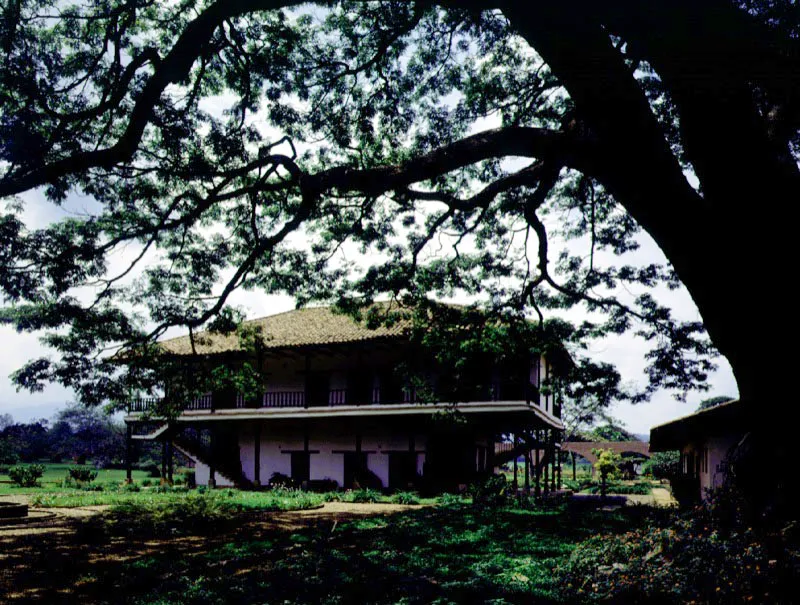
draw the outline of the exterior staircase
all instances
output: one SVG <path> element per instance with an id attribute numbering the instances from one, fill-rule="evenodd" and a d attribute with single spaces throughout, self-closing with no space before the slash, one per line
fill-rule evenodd
<path id="1" fill-rule="evenodd" d="M 229 480 L 236 487 L 242 489 L 255 489 L 254 484 L 244 475 L 240 462 L 238 443 L 228 443 L 224 440 L 220 440 L 213 449 L 210 440 L 203 437 L 202 433 L 193 429 L 186 429 L 175 433 L 172 437 L 173 445 L 188 456 L 206 465 L 214 467 L 215 473 Z"/>
<path id="2" fill-rule="evenodd" d="M 148 425 L 145 432 L 131 435 L 131 439 L 141 441 L 168 440 L 180 451 L 185 455 L 201 463 L 214 467 L 216 473 L 229 481 L 236 487 L 242 489 L 254 489 L 254 485 L 243 473 L 239 456 L 238 443 L 224 438 L 218 440 L 216 447 L 212 448 L 210 437 L 195 429 L 187 428 L 179 429 L 166 422 L 155 422 Z"/>

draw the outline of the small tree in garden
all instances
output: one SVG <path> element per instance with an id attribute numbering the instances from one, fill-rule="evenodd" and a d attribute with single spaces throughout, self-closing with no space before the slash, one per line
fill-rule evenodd
<path id="1" fill-rule="evenodd" d="M 8 470 L 8 474 L 12 481 L 20 487 L 36 487 L 39 479 L 43 476 L 45 470 L 43 464 L 31 464 L 29 465 L 19 465 L 12 467 Z"/>
<path id="2" fill-rule="evenodd" d="M 600 450 L 596 449 L 592 451 L 598 459 L 594 466 L 600 475 L 601 481 L 601 494 L 602 498 L 606 498 L 608 477 L 614 477 L 619 471 L 619 465 L 622 459 L 620 454 L 616 453 L 611 450 Z"/>
<path id="3" fill-rule="evenodd" d="M 79 483 L 88 483 L 94 481 L 98 475 L 97 471 L 90 467 L 79 465 L 69 467 L 68 472 L 68 476 L 73 480 Z"/>
<path id="4" fill-rule="evenodd" d="M 665 452 L 658 452 L 654 453 L 649 460 L 644 463 L 643 468 L 644 475 L 650 475 L 654 478 L 659 479 L 669 479 L 675 476 L 679 473 L 680 463 L 680 453 L 677 451 L 669 451 Z"/>

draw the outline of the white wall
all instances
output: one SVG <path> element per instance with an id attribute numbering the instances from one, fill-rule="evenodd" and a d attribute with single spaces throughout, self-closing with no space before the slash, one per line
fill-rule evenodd
<path id="1" fill-rule="evenodd" d="M 210 472 L 209 466 L 196 460 L 195 462 L 195 481 L 198 486 L 204 485 L 208 485 Z M 220 487 L 229 487 L 233 486 L 233 482 L 229 479 L 221 475 L 217 472 L 215 476 L 216 485 Z"/>
<path id="2" fill-rule="evenodd" d="M 701 496 L 702 500 L 707 500 L 707 490 L 721 487 L 725 479 L 727 455 L 738 442 L 738 438 L 728 434 L 727 436 L 719 436 L 709 437 L 704 440 L 688 444 L 682 450 L 683 454 L 691 453 L 700 458 L 700 469 L 698 474 L 699 478 Z"/>
<path id="3" fill-rule="evenodd" d="M 704 500 L 705 498 L 707 489 L 711 489 L 719 487 L 723 484 L 725 478 L 726 464 L 726 458 L 728 453 L 738 440 L 731 436 L 723 437 L 711 437 L 704 444 L 708 451 L 708 457 L 707 472 L 700 474 L 701 489 Z"/>
<path id="4" fill-rule="evenodd" d="M 311 480 L 332 479 L 341 486 L 344 481 L 344 459 L 342 451 L 356 451 L 355 427 L 346 422 L 322 420 L 308 423 L 309 450 L 313 452 L 310 457 L 310 476 Z M 304 427 L 299 423 L 262 423 L 260 447 L 260 482 L 265 486 L 274 472 L 291 475 L 291 460 L 290 451 L 300 451 L 304 449 Z M 385 487 L 389 481 L 389 451 L 407 451 L 409 444 L 409 433 L 395 430 L 385 424 L 375 423 L 359 425 L 358 431 L 361 435 L 361 450 L 369 453 L 367 457 L 368 469 L 376 475 Z M 254 426 L 243 427 L 239 438 L 240 450 L 243 472 L 248 479 L 253 480 L 255 472 L 255 455 Z M 425 441 L 423 435 L 415 435 L 415 450 L 425 449 Z M 422 473 L 425 458 L 424 454 L 417 454 L 417 472 Z M 202 481 L 198 473 L 198 484 Z"/>

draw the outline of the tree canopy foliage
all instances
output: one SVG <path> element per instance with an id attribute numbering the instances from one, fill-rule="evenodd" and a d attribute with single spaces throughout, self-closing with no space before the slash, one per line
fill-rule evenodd
<path id="1" fill-rule="evenodd" d="M 44 419 L 34 420 L 27 423 L 16 423 L 12 420 L 5 426 L 0 425 L 0 464 L 12 464 L 20 460 L 27 462 L 47 459 L 56 462 L 74 460 L 82 464 L 88 459 L 98 466 L 122 463 L 125 451 L 125 427 L 100 409 L 92 409 L 73 403 L 62 409 L 54 416 L 51 423 Z"/>
<path id="2" fill-rule="evenodd" d="M 704 399 L 700 403 L 697 409 L 699 411 L 711 408 L 724 403 L 734 400 L 736 398 L 729 396 L 723 395 L 721 396 L 716 396 Z"/>
<path id="3" fill-rule="evenodd" d="M 351 306 L 383 296 L 414 304 L 428 296 L 475 295 L 483 306 L 506 320 L 582 306 L 589 317 L 566 335 L 578 354 L 588 340 L 633 330 L 651 343 L 646 388 L 614 393 L 639 401 L 661 387 L 680 392 L 703 386 L 716 352 L 700 322 L 676 319 L 651 288 L 687 285 L 716 345 L 730 360 L 743 393 L 754 392 L 764 334 L 776 331 L 774 301 L 740 284 L 755 262 L 767 281 L 785 257 L 789 240 L 769 212 L 747 212 L 757 199 L 780 204 L 788 191 L 798 191 L 798 10 L 791 2 L 725 1 L 585 2 L 376 2 L 302 3 L 291 0 L 100 0 L 72 3 L 43 0 L 8 0 L 0 24 L 0 199 L 0 291 L 6 306 L 0 318 L 22 331 L 40 331 L 58 357 L 32 360 L 14 376 L 19 386 L 35 390 L 51 380 L 73 387 L 83 401 L 123 400 L 133 388 L 155 389 L 158 350 L 146 346 L 174 325 L 196 332 L 216 318 L 237 288 L 292 293 L 300 301 L 337 300 Z M 91 200 L 86 211 L 37 228 L 30 225 L 24 211 L 39 192 L 54 204 L 68 206 L 72 195 Z M 642 228 L 664 251 L 668 263 L 636 262 Z M 126 369 L 108 356 L 120 347 L 139 362 Z M 749 245 L 729 246 L 729 237 L 747 234 Z M 760 322 L 741 321 L 745 310 Z"/>

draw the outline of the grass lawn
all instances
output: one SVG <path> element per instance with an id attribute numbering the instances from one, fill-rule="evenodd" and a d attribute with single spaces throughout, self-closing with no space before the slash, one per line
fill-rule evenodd
<path id="1" fill-rule="evenodd" d="M 0 473 L 0 494 L 33 494 L 61 490 L 60 486 L 67 474 L 68 468 L 75 465 L 68 463 L 42 463 L 45 467 L 44 475 L 39 481 L 41 487 L 21 488 L 12 483 L 8 475 Z M 126 475 L 125 470 L 117 469 L 98 469 L 98 475 L 93 483 L 105 485 L 119 485 L 124 482 Z M 150 476 L 146 471 L 133 470 L 133 482 L 140 482 Z"/>
<path id="2" fill-rule="evenodd" d="M 285 525 L 287 517 L 265 518 L 240 517 L 223 526 L 205 525 L 203 535 L 178 535 L 170 540 L 168 532 L 126 531 L 129 527 L 84 522 L 74 533 L 33 536 L 7 544 L 7 562 L 14 575 L 8 577 L 10 595 L 26 598 L 33 594 L 44 603 L 71 602 L 157 604 L 228 603 L 564 603 L 556 569 L 579 543 L 600 533 L 622 533 L 642 523 L 643 516 L 637 508 L 608 513 L 562 507 L 550 510 L 479 509 L 463 503 L 383 516 L 340 521 L 327 517 L 306 517 L 300 525 Z"/>
<path id="3" fill-rule="evenodd" d="M 326 499 L 324 495 L 296 490 L 269 490 L 261 492 L 242 491 L 233 489 L 222 489 L 210 491 L 191 489 L 151 487 L 135 491 L 124 489 L 117 489 L 105 491 L 86 491 L 78 489 L 61 489 L 57 491 L 42 491 L 32 495 L 31 505 L 37 507 L 75 507 L 99 505 L 156 507 L 163 506 L 173 506 L 181 503 L 204 500 L 210 505 L 219 506 L 231 510 L 286 510 L 311 508 L 322 504 Z"/>

